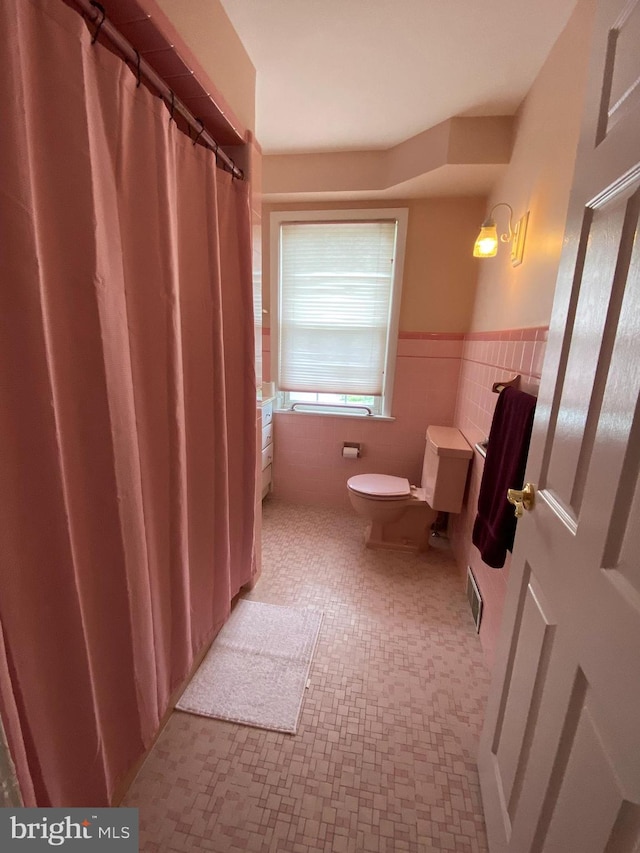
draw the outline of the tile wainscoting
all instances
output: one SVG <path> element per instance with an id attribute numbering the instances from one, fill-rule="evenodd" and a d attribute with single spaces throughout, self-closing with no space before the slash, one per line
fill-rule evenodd
<path id="1" fill-rule="evenodd" d="M 462 333 L 447 334 L 406 332 L 399 335 L 393 398 L 393 421 L 302 413 L 277 412 L 274 417 L 275 453 L 273 476 L 274 495 L 292 502 L 350 508 L 345 482 L 351 475 L 368 472 L 387 473 L 406 477 L 413 483 L 419 481 L 425 448 L 425 431 L 428 424 L 452 425 L 454 416 L 459 375 L 464 342 Z M 344 459 L 341 453 L 344 442 L 358 442 L 363 446 L 360 459 Z M 269 353 L 265 346 L 263 365 L 268 365 Z M 265 334 L 263 340 L 268 347 L 269 335 Z"/>
<path id="2" fill-rule="evenodd" d="M 521 389 L 537 396 L 548 333 L 547 326 L 492 332 L 474 332 L 466 335 L 463 349 L 454 422 L 472 446 L 488 436 L 497 396 L 492 390 L 492 384 L 510 378 L 515 374 L 521 374 Z M 507 560 L 503 569 L 497 570 L 486 566 L 470 539 L 477 509 L 477 502 L 484 465 L 484 458 L 475 450 L 470 474 L 466 502 L 460 515 L 451 517 L 450 533 L 454 554 L 461 572 L 466 579 L 467 565 L 471 566 L 480 590 L 484 605 L 480 636 L 488 664 L 493 664 L 504 602 L 511 555 L 507 553 Z"/>

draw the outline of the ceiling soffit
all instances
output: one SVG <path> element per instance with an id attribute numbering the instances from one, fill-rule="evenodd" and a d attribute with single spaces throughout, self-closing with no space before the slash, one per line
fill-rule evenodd
<path id="1" fill-rule="evenodd" d="M 420 179 L 445 167 L 493 167 L 508 164 L 511 155 L 514 121 L 513 116 L 484 116 L 480 117 L 454 117 L 414 136 L 395 146 L 383 150 L 341 151 L 300 154 L 285 154 L 265 155 L 263 159 L 263 191 L 266 199 L 275 200 L 280 196 L 291 196 L 321 193 L 349 194 L 392 193 L 397 188 L 399 198 Z"/>

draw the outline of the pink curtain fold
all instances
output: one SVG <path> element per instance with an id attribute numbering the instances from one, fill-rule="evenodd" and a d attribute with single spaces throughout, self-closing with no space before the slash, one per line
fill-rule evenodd
<path id="1" fill-rule="evenodd" d="M 196 656 L 215 635 L 229 614 L 231 598 L 251 579 L 255 501 L 255 386 L 248 186 L 216 168 L 214 156 L 176 129 L 161 101 L 141 85 L 119 58 L 92 40 L 81 17 L 59 0 L 4 0 L 0 7 L 0 82 L 4 114 L 0 130 L 0 630 L 0 709 L 26 805 L 55 806 L 107 805 L 116 786 L 153 740 L 172 693 L 189 674 Z"/>

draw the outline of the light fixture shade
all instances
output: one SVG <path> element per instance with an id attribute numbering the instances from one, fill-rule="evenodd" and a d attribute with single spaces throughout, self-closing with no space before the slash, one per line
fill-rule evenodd
<path id="1" fill-rule="evenodd" d="M 482 225 L 480 232 L 476 240 L 473 251 L 473 256 L 481 258 L 493 257 L 497 254 L 498 244 L 498 237 L 496 225 L 493 220 L 486 220 Z"/>

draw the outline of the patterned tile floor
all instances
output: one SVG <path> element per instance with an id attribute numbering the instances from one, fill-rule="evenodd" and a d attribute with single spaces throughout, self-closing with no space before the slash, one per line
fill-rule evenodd
<path id="1" fill-rule="evenodd" d="M 324 618 L 297 735 L 290 736 L 175 711 L 121 805 L 140 807 L 141 851 L 193 851 L 277 853 L 376 853 L 406 851 L 473 853 L 487 849 L 474 756 L 488 687 L 488 675 L 458 573 L 448 552 L 434 549 L 421 556 L 364 549 L 361 519 L 342 511 L 285 504 L 269 498 L 263 506 L 263 576 L 248 597 L 266 602 L 323 609 Z"/>

